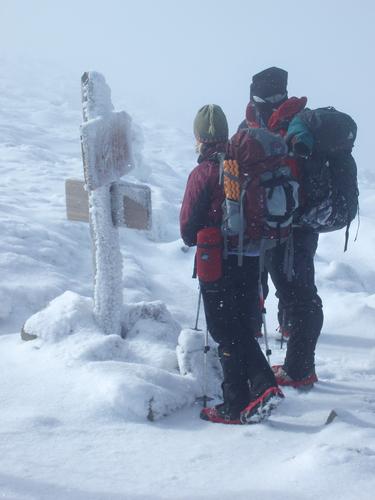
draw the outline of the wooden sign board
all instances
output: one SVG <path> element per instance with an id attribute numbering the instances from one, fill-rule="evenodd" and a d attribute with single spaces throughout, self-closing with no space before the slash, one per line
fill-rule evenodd
<path id="1" fill-rule="evenodd" d="M 118 227 L 124 227 L 141 230 L 151 230 L 152 220 L 151 189 L 145 185 L 127 182 L 117 182 L 111 186 L 111 194 L 112 216 L 114 225 Z M 85 181 L 74 179 L 67 179 L 65 185 L 66 201 L 67 219 L 77 221 L 89 222 L 89 210 L 88 193 L 85 189 Z"/>
<path id="2" fill-rule="evenodd" d="M 148 186 L 124 181 L 115 183 L 111 187 L 111 196 L 112 214 L 114 225 L 118 227 L 125 227 L 144 230 L 150 230 L 152 223 L 151 190 Z"/>
<path id="3" fill-rule="evenodd" d="M 82 124 L 81 129 L 81 141 L 85 180 L 88 190 L 93 190 L 105 185 L 109 185 L 113 182 L 118 181 L 120 177 L 129 172 L 134 167 L 131 144 L 131 118 L 125 111 L 121 112 L 111 112 L 103 116 L 88 121 Z"/>
<path id="4" fill-rule="evenodd" d="M 65 183 L 66 207 L 67 212 L 67 216 L 68 220 L 89 222 L 89 211 L 88 192 L 84 188 L 85 184 L 84 181 L 79 180 L 75 179 L 67 179 Z"/>

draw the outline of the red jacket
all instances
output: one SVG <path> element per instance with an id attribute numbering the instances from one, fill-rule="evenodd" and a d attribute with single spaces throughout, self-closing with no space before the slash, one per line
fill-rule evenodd
<path id="1" fill-rule="evenodd" d="M 207 149 L 205 153 L 198 158 L 199 163 L 191 173 L 188 179 L 180 214 L 180 229 L 182 238 L 186 245 L 191 246 L 196 245 L 198 231 L 206 227 L 214 226 L 219 227 L 222 222 L 222 210 L 221 206 L 224 200 L 224 193 L 223 186 L 219 184 L 219 167 L 218 152 L 225 152 L 227 145 L 222 145 L 215 149 Z M 304 97 L 300 98 L 292 97 L 283 103 L 271 116 L 266 126 L 271 132 L 279 133 L 284 136 L 287 130 L 288 125 L 293 116 L 304 108 L 308 99 Z M 246 120 L 239 128 L 246 128 L 251 127 L 256 128 L 261 127 L 259 117 L 253 104 L 249 103 L 246 112 Z M 293 173 L 298 179 L 297 165 L 295 159 L 291 158 L 287 160 Z"/>
<path id="2" fill-rule="evenodd" d="M 219 184 L 219 173 L 220 167 L 218 155 L 219 152 L 225 152 L 226 144 L 221 147 L 209 150 L 198 158 L 199 163 L 190 174 L 187 183 L 180 213 L 180 230 L 182 238 L 185 244 L 189 246 L 196 245 L 198 231 L 206 227 L 220 226 L 222 221 L 222 210 L 221 206 L 224 200 L 224 193 L 223 186 Z"/>

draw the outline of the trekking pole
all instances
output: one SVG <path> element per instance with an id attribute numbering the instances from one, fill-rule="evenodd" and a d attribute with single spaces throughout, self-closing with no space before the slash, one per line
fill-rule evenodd
<path id="1" fill-rule="evenodd" d="M 207 405 L 207 401 L 211 400 L 212 398 L 207 397 L 207 375 L 208 377 L 207 368 L 207 356 L 210 349 L 210 347 L 208 343 L 208 328 L 206 328 L 205 332 L 205 336 L 204 355 L 203 376 L 203 395 L 202 399 L 204 409 Z"/>
<path id="2" fill-rule="evenodd" d="M 266 355 L 269 365 L 271 365 L 270 359 L 270 355 L 273 353 L 269 347 L 268 340 L 268 335 L 266 323 L 266 313 L 264 297 L 263 288 L 261 280 L 261 277 L 259 277 L 259 297 L 261 313 L 262 318 L 263 330 L 264 337 L 266 350 Z"/>
<path id="3" fill-rule="evenodd" d="M 282 318 L 282 324 L 280 328 L 281 337 L 280 342 L 280 349 L 283 349 L 284 337 L 285 326 L 286 320 L 286 314 L 285 309 L 283 309 Z"/>
<path id="4" fill-rule="evenodd" d="M 203 356 L 204 354 L 203 363 L 203 394 L 202 396 L 197 398 L 196 401 L 202 401 L 202 404 L 205 409 L 207 406 L 207 402 L 213 400 L 213 398 L 212 398 L 207 395 L 208 389 L 208 359 L 207 357 L 210 350 L 210 346 L 208 342 L 208 328 L 206 328 L 205 332 L 204 343 Z"/>
<path id="5" fill-rule="evenodd" d="M 203 395 L 196 400 L 198 401 L 202 401 L 203 408 L 207 407 L 207 402 L 213 399 L 207 395 L 208 387 L 208 362 L 207 357 L 210 350 L 208 339 L 208 329 L 206 325 L 204 340 L 203 355 L 204 353 L 203 364 Z M 199 292 L 197 312 L 195 325 L 194 330 L 197 331 L 202 331 L 198 327 L 198 323 L 199 319 L 201 303 L 202 299 L 202 293 L 200 288 Z"/>
<path id="6" fill-rule="evenodd" d="M 203 351 L 204 355 L 203 366 L 203 389 L 202 404 L 205 409 L 207 405 L 207 401 L 212 399 L 207 396 L 207 354 L 210 349 L 208 342 L 208 329 L 206 326 L 205 332 L 204 347 Z M 198 327 L 198 323 L 199 319 L 202 294 L 201 289 L 199 289 L 198 305 L 197 310 L 196 320 L 194 330 L 199 331 Z"/>
<path id="7" fill-rule="evenodd" d="M 193 329 L 193 330 L 197 331 L 201 330 L 198 327 L 199 318 L 200 312 L 201 301 L 202 295 L 201 289 L 199 287 L 199 294 L 198 301 L 197 312 L 196 317 L 195 326 Z"/>

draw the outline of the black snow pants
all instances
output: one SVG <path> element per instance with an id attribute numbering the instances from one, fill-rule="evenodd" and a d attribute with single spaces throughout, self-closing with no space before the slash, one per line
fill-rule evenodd
<path id="1" fill-rule="evenodd" d="M 279 300 L 279 320 L 281 325 L 282 320 L 281 315 L 284 313 L 290 335 L 283 367 L 293 379 L 298 380 L 310 374 L 315 368 L 315 349 L 323 324 L 323 318 L 322 301 L 318 295 L 315 280 L 314 258 L 318 243 L 318 234 L 305 229 L 295 228 L 293 232 L 294 246 L 293 275 L 289 282 L 283 269 L 285 245 L 278 246 L 266 253 L 265 264 L 276 289 L 276 295 Z"/>
<path id="2" fill-rule="evenodd" d="M 269 387 L 276 385 L 274 376 L 258 343 L 254 338 L 256 319 L 259 315 L 259 296 L 258 291 L 259 259 L 255 257 L 243 257 L 243 266 L 238 266 L 237 257 L 230 255 L 223 263 L 223 277 L 217 281 L 212 283 L 200 282 L 207 324 L 208 329 L 214 341 L 218 343 L 219 358 L 223 369 L 223 392 L 224 402 L 233 408 L 241 409 L 248 403 L 251 398 L 256 397 Z"/>

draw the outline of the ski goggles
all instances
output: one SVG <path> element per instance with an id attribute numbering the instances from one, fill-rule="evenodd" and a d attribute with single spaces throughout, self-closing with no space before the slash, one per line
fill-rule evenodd
<path id="1" fill-rule="evenodd" d="M 276 104 L 283 100 L 287 97 L 287 93 L 283 93 L 285 94 L 278 94 L 262 98 L 258 96 L 253 95 L 252 98 L 254 102 L 254 103 L 263 104 Z"/>

